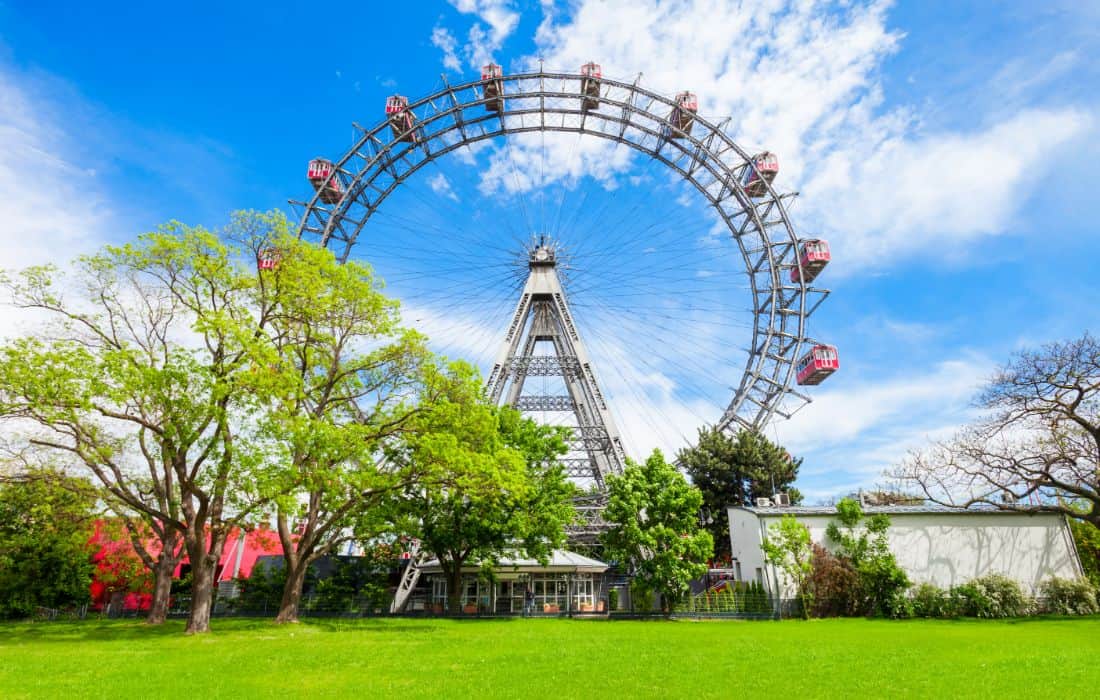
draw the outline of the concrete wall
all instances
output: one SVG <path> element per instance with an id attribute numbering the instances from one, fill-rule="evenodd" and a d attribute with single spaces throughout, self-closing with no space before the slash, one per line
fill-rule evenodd
<path id="1" fill-rule="evenodd" d="M 949 587 L 989 573 L 1000 573 L 1016 580 L 1026 589 L 1034 591 L 1043 580 L 1054 576 L 1073 578 L 1083 575 L 1068 526 L 1062 516 L 1055 514 L 995 513 L 926 513 L 891 513 L 889 540 L 891 550 L 914 583 L 929 582 L 941 587 Z M 766 528 L 783 517 L 780 512 L 760 514 L 741 509 L 730 509 L 730 517 L 734 556 L 740 552 L 755 566 L 762 561 L 760 525 Z M 833 549 L 825 534 L 826 525 L 835 518 L 831 515 L 795 514 L 809 528 L 813 541 Z M 794 592 L 784 589 L 784 596 Z"/>

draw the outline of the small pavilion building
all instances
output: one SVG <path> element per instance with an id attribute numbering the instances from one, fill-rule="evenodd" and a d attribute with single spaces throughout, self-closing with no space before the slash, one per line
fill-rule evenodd
<path id="1" fill-rule="evenodd" d="M 546 564 L 513 554 L 503 556 L 493 571 L 494 582 L 487 581 L 476 563 L 463 567 L 463 587 L 460 611 L 447 611 L 447 582 L 438 560 L 430 560 L 422 568 L 422 591 L 410 601 L 409 610 L 453 614 L 523 614 L 526 591 L 530 588 L 534 594 L 534 612 L 546 614 L 603 612 L 607 610 L 605 576 L 609 566 L 603 562 L 568 550 L 554 550 Z"/>

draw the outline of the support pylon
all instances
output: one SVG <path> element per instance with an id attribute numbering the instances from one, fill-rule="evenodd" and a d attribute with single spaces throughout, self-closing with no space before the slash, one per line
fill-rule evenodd
<path id="1" fill-rule="evenodd" d="M 506 335 L 487 382 L 487 392 L 495 403 L 505 403 L 521 411 L 572 413 L 575 420 L 569 452 L 561 458 L 568 476 L 587 488 L 585 494 L 573 500 L 579 517 L 567 530 L 571 544 L 593 545 L 608 525 L 601 516 L 606 502 L 606 477 L 622 472 L 625 456 L 620 436 L 599 386 L 586 349 L 576 329 L 557 270 L 556 250 L 542 240 L 529 254 L 529 274 Z M 408 564 L 391 605 L 391 613 L 401 613 L 418 582 L 421 569 L 427 555 L 414 543 Z M 565 395 L 525 395 L 526 381 L 531 376 L 560 376 L 565 386 Z M 543 354 L 543 348 L 553 349 L 553 354 Z"/>
<path id="2" fill-rule="evenodd" d="M 569 530 L 573 541 L 590 542 L 604 528 L 600 514 L 606 501 L 606 477 L 622 471 L 626 459 L 621 438 L 600 388 L 585 345 L 576 328 L 558 272 L 556 250 L 543 240 L 529 254 L 529 274 L 487 382 L 487 393 L 494 402 L 530 412 L 559 412 L 573 416 L 573 434 L 569 451 L 562 459 L 568 475 L 589 491 L 575 503 L 582 522 Z M 528 378 L 534 376 L 560 376 L 565 388 L 565 395 L 539 395 L 526 392 Z"/>

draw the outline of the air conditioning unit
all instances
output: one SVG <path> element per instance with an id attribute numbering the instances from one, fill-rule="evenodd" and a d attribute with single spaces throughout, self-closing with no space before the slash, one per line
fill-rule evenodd
<path id="1" fill-rule="evenodd" d="M 772 507 L 772 501 L 768 498 L 760 497 L 755 499 L 756 507 L 761 508 L 768 508 Z"/>
<path id="2" fill-rule="evenodd" d="M 776 506 L 781 507 L 785 507 L 791 505 L 789 494 L 784 492 L 785 493 L 778 493 L 774 495 L 774 501 Z"/>

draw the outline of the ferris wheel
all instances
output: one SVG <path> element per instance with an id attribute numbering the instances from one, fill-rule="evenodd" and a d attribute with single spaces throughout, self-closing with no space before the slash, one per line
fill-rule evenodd
<path id="1" fill-rule="evenodd" d="M 525 410 L 542 413 L 586 401 L 612 407 L 597 422 L 614 472 L 621 463 L 622 447 L 606 446 L 618 438 L 628 445 L 668 436 L 678 416 L 729 430 L 761 430 L 775 417 L 789 417 L 811 399 L 803 387 L 818 384 L 840 367 L 836 348 L 811 338 L 809 320 L 830 293 L 813 284 L 831 258 L 826 240 L 798 236 L 787 212 L 796 194 L 776 189 L 779 159 L 764 149 L 744 150 L 725 132 L 729 120 L 713 123 L 700 115 L 697 96 L 687 91 L 668 97 L 631 82 L 603 77 L 600 65 L 588 63 L 576 73 L 540 70 L 507 75 L 498 64 L 486 65 L 478 79 L 452 86 L 446 80 L 422 99 L 389 96 L 374 127 L 355 126 L 354 144 L 339 158 L 314 158 L 307 167 L 312 197 L 292 203 L 300 213 L 299 236 L 332 249 L 341 262 L 360 254 L 373 266 L 416 323 L 454 355 L 473 355 L 485 366 L 493 395 Z M 540 338 L 558 343 L 558 353 L 583 354 L 608 383 L 587 380 L 578 360 L 575 370 L 580 386 L 523 403 L 514 383 L 532 385 L 552 364 L 530 349 Z M 532 292 L 548 299 L 560 294 L 564 304 L 521 307 L 536 271 L 544 269 L 550 259 L 561 286 Z M 522 311 L 529 330 L 512 334 Z M 569 379 L 569 363 L 560 360 L 555 367 Z M 571 475 L 602 477 L 602 472 L 580 470 Z M 513 375 L 512 389 L 494 385 Z"/>

